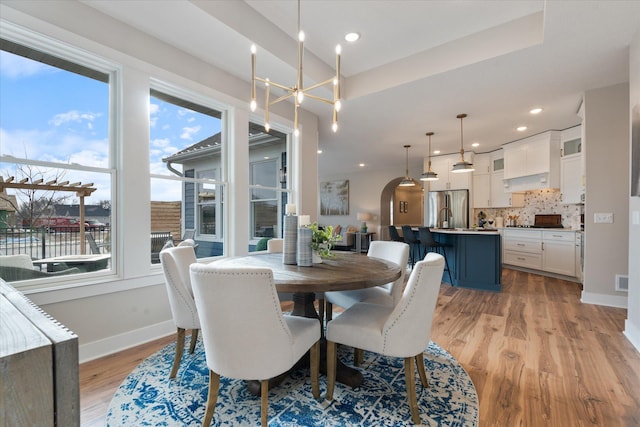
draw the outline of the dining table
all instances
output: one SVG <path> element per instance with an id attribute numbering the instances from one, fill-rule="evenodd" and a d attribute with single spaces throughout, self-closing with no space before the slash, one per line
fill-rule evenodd
<path id="1" fill-rule="evenodd" d="M 317 296 L 322 296 L 324 292 L 362 289 L 386 284 L 394 281 L 401 276 L 400 266 L 387 260 L 350 252 L 335 251 L 330 258 L 322 259 L 322 262 L 306 267 L 283 263 L 283 253 L 261 253 L 225 258 L 215 261 L 216 265 L 228 267 L 264 267 L 271 268 L 277 292 L 293 293 L 293 310 L 290 314 L 318 319 L 322 328 L 323 316 L 319 315 L 314 304 Z M 360 371 L 338 361 L 336 380 L 344 384 L 356 387 L 362 384 L 363 377 Z M 321 348 L 322 352 L 321 365 L 326 362 L 326 343 L 322 334 Z M 249 391 L 255 394 L 259 393 L 259 384 L 249 385 Z M 270 386 L 282 381 L 282 378 L 274 380 Z"/>

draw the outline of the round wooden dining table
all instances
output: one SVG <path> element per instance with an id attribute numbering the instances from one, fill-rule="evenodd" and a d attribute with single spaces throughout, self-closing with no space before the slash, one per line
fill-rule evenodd
<path id="1" fill-rule="evenodd" d="M 382 259 L 349 252 L 333 252 L 334 256 L 310 267 L 303 267 L 295 265 L 283 264 L 283 253 L 263 253 L 244 256 L 225 258 L 215 261 L 216 265 L 232 267 L 266 267 L 272 270 L 276 288 L 278 292 L 293 293 L 294 306 L 292 314 L 301 316 L 321 319 L 315 308 L 314 302 L 317 294 L 333 291 L 362 289 L 386 284 L 394 281 L 400 277 L 401 273 L 400 267 L 396 264 Z M 338 362 L 336 381 L 355 387 L 363 383 L 363 376 L 359 371 Z M 327 360 L 323 356 L 322 363 Z M 324 356 L 324 342 L 322 350 Z"/>

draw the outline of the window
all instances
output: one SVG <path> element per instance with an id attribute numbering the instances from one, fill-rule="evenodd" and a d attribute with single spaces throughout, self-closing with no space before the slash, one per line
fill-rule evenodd
<path id="1" fill-rule="evenodd" d="M 161 242 L 168 234 L 176 245 L 182 240 L 186 230 L 195 230 L 195 240 L 198 245 L 196 253 L 199 258 L 224 255 L 224 223 L 223 218 L 225 179 L 223 164 L 224 143 L 223 116 L 222 109 L 215 106 L 213 101 L 192 93 L 154 83 L 150 95 L 150 123 L 151 221 L 152 243 L 155 235 L 161 240 L 152 245 L 152 263 L 160 262 L 154 254 L 162 248 Z"/>
<path id="2" fill-rule="evenodd" d="M 288 198 L 287 172 L 287 139 L 285 134 L 272 130 L 265 132 L 262 125 L 250 123 L 249 145 L 250 197 L 250 231 L 252 239 L 282 237 L 282 218 Z"/>
<path id="3" fill-rule="evenodd" d="M 6 39 L 0 39 L 0 174 L 5 182 L 12 177 L 14 185 L 21 182 L 26 185 L 0 189 L 0 276 L 11 282 L 36 279 L 50 283 L 63 274 L 112 271 L 114 264 L 113 251 L 116 247 L 112 230 L 115 225 L 111 212 L 115 174 L 111 160 L 112 144 L 108 131 L 113 126 L 110 102 L 112 76 L 117 68 L 85 53 L 80 53 L 51 41 L 33 40 L 33 46 L 28 36 L 22 36 L 20 43 L 8 39 L 12 33 L 8 30 Z M 27 254 L 33 265 L 11 266 L 15 255 Z M 82 262 L 82 256 L 97 252 L 102 256 L 99 263 Z M 80 218 L 90 221 L 82 224 L 87 234 L 81 235 Z M 80 197 L 77 188 L 93 189 Z M 66 255 L 68 263 L 55 260 Z"/>

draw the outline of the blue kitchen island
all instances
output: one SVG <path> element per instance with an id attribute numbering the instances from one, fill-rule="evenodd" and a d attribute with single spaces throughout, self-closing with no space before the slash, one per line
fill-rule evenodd
<path id="1" fill-rule="evenodd" d="M 435 240 L 445 245 L 446 255 L 450 271 L 450 277 L 446 270 L 443 276 L 443 282 L 449 283 L 454 286 L 483 290 L 501 292 L 501 236 L 496 230 L 455 229 L 445 229 L 431 228 Z"/>

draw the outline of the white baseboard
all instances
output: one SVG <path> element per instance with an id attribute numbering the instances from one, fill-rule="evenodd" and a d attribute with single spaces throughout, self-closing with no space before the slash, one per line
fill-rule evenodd
<path id="1" fill-rule="evenodd" d="M 614 307 L 619 308 L 627 308 L 627 302 L 628 298 L 626 295 L 622 296 L 595 293 L 583 291 L 581 298 L 581 302 L 583 303 L 599 305 Z"/>
<path id="2" fill-rule="evenodd" d="M 133 347 L 156 339 L 161 338 L 176 332 L 176 327 L 172 320 L 166 321 L 113 336 L 96 341 L 80 345 L 79 348 L 79 362 L 82 363 Z"/>
<path id="3" fill-rule="evenodd" d="M 625 322 L 625 329 L 623 333 L 635 348 L 640 352 L 640 329 L 628 319 Z"/>

